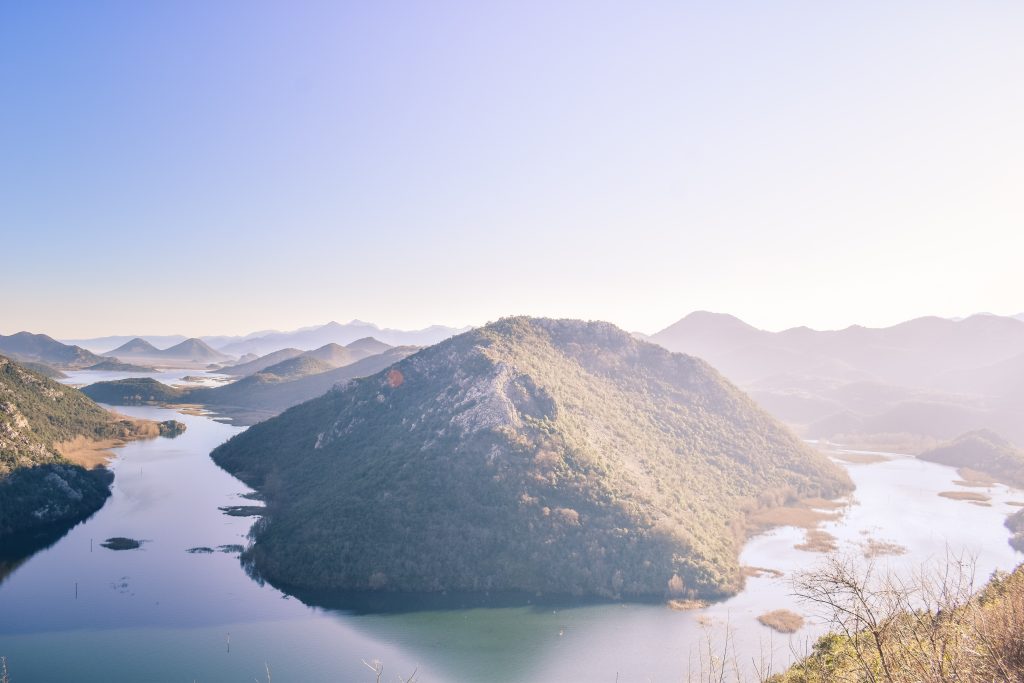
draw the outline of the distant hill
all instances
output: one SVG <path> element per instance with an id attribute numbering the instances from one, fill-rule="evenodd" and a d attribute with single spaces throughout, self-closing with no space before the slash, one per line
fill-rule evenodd
<path id="1" fill-rule="evenodd" d="M 121 346 L 106 353 L 105 356 L 126 359 L 138 360 L 160 364 L 175 363 L 201 364 L 218 363 L 230 360 L 233 358 L 217 351 L 201 340 L 196 338 L 188 339 L 166 349 L 158 349 L 148 342 L 140 338 L 134 338 Z"/>
<path id="2" fill-rule="evenodd" d="M 108 359 L 87 368 L 87 370 L 98 371 L 140 372 L 155 372 L 155 368 L 148 366 L 127 363 L 114 359 Z"/>
<path id="3" fill-rule="evenodd" d="M 382 342 L 373 337 L 364 337 L 347 344 L 345 348 L 354 353 L 361 354 L 361 357 L 366 357 L 384 352 L 393 347 L 392 345 Z"/>
<path id="4" fill-rule="evenodd" d="M 138 405 L 187 402 L 188 390 L 166 385 L 153 378 L 126 378 L 117 380 L 98 382 L 82 388 L 82 393 L 97 402 L 112 405 Z"/>
<path id="5" fill-rule="evenodd" d="M 350 363 L 367 355 L 353 352 L 346 347 L 333 343 L 329 343 L 317 349 L 302 353 L 303 358 L 318 360 L 327 364 L 332 367 L 339 367 Z"/>
<path id="6" fill-rule="evenodd" d="M 258 373 L 263 376 L 274 377 L 281 381 L 322 373 L 335 368 L 335 364 L 303 354 L 299 356 L 282 361 L 266 368 Z"/>
<path id="7" fill-rule="evenodd" d="M 0 353 L 18 361 L 42 363 L 56 368 L 67 369 L 82 368 L 103 361 L 103 358 L 81 347 L 63 344 L 44 334 L 34 334 L 27 332 L 20 332 L 9 336 L 0 335 Z"/>
<path id="8" fill-rule="evenodd" d="M 419 347 L 393 347 L 382 353 L 365 358 L 345 366 L 319 373 L 302 376 L 283 381 L 276 375 L 260 372 L 224 386 L 194 390 L 189 397 L 193 401 L 208 405 L 234 416 L 243 424 L 275 415 L 291 407 L 320 396 L 339 384 L 377 373 L 417 351 Z"/>
<path id="9" fill-rule="evenodd" d="M 918 457 L 924 460 L 954 467 L 965 467 L 982 472 L 999 481 L 1018 488 L 1024 488 L 1024 449 L 1016 448 L 1008 441 L 990 430 L 979 430 L 961 435 L 953 441 L 922 453 Z"/>
<path id="10" fill-rule="evenodd" d="M 200 339 L 196 338 L 191 338 L 160 352 L 160 357 L 168 359 L 205 363 L 229 361 L 232 356 L 219 352 Z"/>
<path id="11" fill-rule="evenodd" d="M 283 362 L 299 361 L 296 367 L 281 366 L 279 375 L 266 370 L 243 377 L 235 382 L 220 387 L 182 388 L 169 386 L 150 378 L 135 378 L 95 383 L 82 389 L 84 393 L 97 401 L 113 405 L 174 404 L 200 403 L 234 418 L 239 423 L 248 424 L 277 414 L 290 407 L 321 395 L 339 383 L 376 373 L 416 351 L 418 347 L 396 347 L 333 370 L 321 361 L 297 357 Z M 314 368 L 320 372 L 307 374 Z"/>
<path id="12" fill-rule="evenodd" d="M 237 364 L 219 368 L 214 372 L 237 376 L 245 376 L 253 374 L 282 361 L 302 355 L 304 352 L 298 349 L 291 348 L 283 349 L 258 357 L 247 362 L 242 362 Z"/>
<path id="13" fill-rule="evenodd" d="M 669 349 L 699 355 L 747 390 L 771 412 L 811 437 L 854 441 L 890 435 L 892 446 L 931 439 L 946 440 L 964 431 L 988 427 L 998 431 L 1024 445 L 1024 423 L 1017 417 L 1024 409 L 1024 320 L 981 313 L 958 321 L 928 316 L 885 328 L 852 327 L 834 331 L 817 331 L 803 326 L 775 333 L 754 328 L 731 316 L 701 312 L 690 315 L 650 338 Z"/>
<path id="14" fill-rule="evenodd" d="M 64 344 L 77 345 L 99 354 L 105 353 L 134 339 L 139 338 L 159 348 L 171 346 L 184 340 L 188 337 L 181 335 L 114 335 L 101 337 L 74 339 L 60 339 Z"/>
<path id="15" fill-rule="evenodd" d="M 160 427 L 155 423 L 117 417 L 97 405 L 80 392 L 28 370 L 0 355 L 0 536 L 74 523 L 98 509 L 107 497 L 112 476 L 104 469 L 88 470 L 69 459 L 71 452 L 85 444 L 98 441 L 110 443 L 160 434 Z"/>
<path id="16" fill-rule="evenodd" d="M 637 340 L 610 324 L 511 317 L 426 348 L 373 376 L 355 380 L 247 430 L 212 452 L 216 462 L 264 494 L 269 515 L 255 529 L 255 545 L 246 556 L 259 574 L 290 590 L 348 590 L 513 592 L 602 596 L 717 597 L 732 593 L 743 584 L 737 560 L 746 509 L 799 496 L 835 496 L 852 488 L 844 472 L 780 425 L 703 361 Z"/>
<path id="17" fill-rule="evenodd" d="M 227 344 L 219 349 L 223 352 L 236 355 L 251 353 L 263 355 L 279 349 L 291 347 L 307 350 L 316 349 L 331 343 L 347 346 L 353 342 L 369 337 L 389 345 L 400 346 L 407 345 L 424 346 L 436 343 L 465 330 L 441 326 L 433 326 L 420 330 L 408 331 L 380 328 L 373 324 L 354 320 L 344 324 L 332 322 L 322 326 L 289 332 L 279 332 Z"/>
<path id="18" fill-rule="evenodd" d="M 144 339 L 138 338 L 134 338 L 119 346 L 105 353 L 104 355 L 120 358 L 151 358 L 159 356 L 162 351 Z"/>
<path id="19" fill-rule="evenodd" d="M 321 361 L 328 366 L 324 370 L 343 366 L 364 358 L 385 352 L 392 347 L 373 338 L 362 338 L 351 343 L 346 346 L 330 343 L 311 351 L 303 351 L 292 348 L 279 350 L 245 363 L 218 369 L 217 372 L 237 376 L 246 376 L 265 370 L 278 375 L 295 375 L 300 363 L 285 365 L 275 370 L 271 369 L 274 365 L 299 357 Z M 307 364 L 305 374 L 312 374 L 313 364 Z"/>

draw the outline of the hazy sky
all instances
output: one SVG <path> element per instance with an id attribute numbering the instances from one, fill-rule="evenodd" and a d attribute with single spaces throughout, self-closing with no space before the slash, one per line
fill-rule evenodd
<path id="1" fill-rule="evenodd" d="M 475 2 L 202 2 L 0 2 L 0 334 L 26 329 L 67 337 L 122 333 L 235 333 L 360 318 L 395 327 L 474 324 L 515 313 L 607 319 L 632 330 L 654 332 L 696 308 L 733 313 L 761 327 L 879 325 L 925 314 L 1024 311 L 1024 3 L 1020 2 Z"/>

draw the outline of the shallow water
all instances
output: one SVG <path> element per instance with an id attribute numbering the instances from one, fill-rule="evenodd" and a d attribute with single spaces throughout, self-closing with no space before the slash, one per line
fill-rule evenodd
<path id="1" fill-rule="evenodd" d="M 786 576 L 751 578 L 742 594 L 698 612 L 677 612 L 660 605 L 610 604 L 568 607 L 519 607 L 435 610 L 360 615 L 310 607 L 246 576 L 235 553 L 188 554 L 188 547 L 244 544 L 252 518 L 225 516 L 218 507 L 251 503 L 240 497 L 249 489 L 213 464 L 208 451 L 242 429 L 199 416 L 181 415 L 167 408 L 118 408 L 138 417 L 183 420 L 189 428 L 181 437 L 132 443 L 121 449 L 111 467 L 116 475 L 112 497 L 99 512 L 14 570 L 0 585 L 0 654 L 8 658 L 12 681 L 264 681 L 268 664 L 275 681 L 356 681 L 374 679 L 362 660 L 384 662 L 386 681 L 418 669 L 419 681 L 548 681 L 593 680 L 621 681 L 680 680 L 709 635 L 718 644 L 729 626 L 743 662 L 772 651 L 776 669 L 790 659 L 792 647 L 802 650 L 824 627 L 813 621 L 792 637 L 775 634 L 755 621 L 758 615 L 779 607 L 807 613 L 790 595 L 791 573 L 820 561 L 822 555 L 796 550 L 804 531 L 785 527 L 752 539 L 743 550 L 742 563 L 781 570 Z M 838 538 L 841 552 L 861 553 L 868 537 L 905 546 L 905 555 L 879 559 L 905 569 L 965 551 L 977 555 L 979 582 L 995 568 L 1010 569 L 1023 558 L 1009 547 L 1003 521 L 1014 508 L 1006 503 L 1024 496 L 1002 486 L 971 490 L 952 484 L 959 476 L 950 468 L 901 457 L 874 464 L 844 464 L 858 487 L 842 519 L 822 526 Z M 940 497 L 937 493 L 950 490 L 984 491 L 993 496 L 991 508 Z M 110 551 L 98 544 L 112 535 L 146 540 L 138 551 Z"/>

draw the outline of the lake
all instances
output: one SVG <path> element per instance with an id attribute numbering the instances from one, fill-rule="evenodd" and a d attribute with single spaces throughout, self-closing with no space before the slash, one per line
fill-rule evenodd
<path id="1" fill-rule="evenodd" d="M 819 561 L 823 555 L 794 549 L 804 538 L 803 530 L 785 526 L 749 540 L 742 553 L 743 564 L 780 570 L 784 576 L 751 578 L 741 595 L 698 611 L 679 612 L 651 603 L 439 609 L 371 614 L 311 607 L 247 576 L 235 549 L 218 547 L 245 544 L 253 518 L 225 516 L 219 507 L 254 504 L 242 496 L 251 491 L 208 459 L 209 451 L 242 429 L 209 418 L 155 407 L 118 407 L 121 413 L 158 420 L 177 419 L 189 425 L 181 437 L 132 443 L 117 450 L 112 497 L 99 512 L 23 562 L 0 582 L 0 654 L 8 659 L 12 683 L 43 681 L 266 681 L 269 666 L 274 681 L 372 681 L 374 677 L 362 662 L 382 661 L 385 681 L 416 672 L 419 681 L 679 681 L 709 637 L 718 644 L 727 629 L 733 634 L 741 661 L 773 651 L 776 670 L 789 661 L 794 646 L 801 652 L 825 627 L 813 621 L 791 637 L 775 633 L 755 621 L 759 614 L 783 607 L 811 616 L 790 595 L 790 575 Z M 886 461 L 867 464 L 844 463 L 858 487 L 841 518 L 821 527 L 837 538 L 841 552 L 863 554 L 867 539 L 901 545 L 907 552 L 878 560 L 906 570 L 965 551 L 976 557 L 979 583 L 996 568 L 1010 570 L 1024 558 L 1009 546 L 1004 520 L 1024 494 L 999 485 L 984 489 L 959 487 L 954 469 L 896 455 Z M 991 496 L 990 507 L 939 497 L 939 491 L 980 490 Z M 114 535 L 145 540 L 139 550 L 111 551 L 99 544 Z M 78 372 L 65 381 L 84 384 L 101 375 Z M 198 371 L 161 372 L 163 382 Z M 215 549 L 212 553 L 186 553 L 197 546 Z"/>

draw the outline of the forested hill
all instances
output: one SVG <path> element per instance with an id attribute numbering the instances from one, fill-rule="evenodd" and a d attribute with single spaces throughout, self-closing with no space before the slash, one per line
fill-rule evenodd
<path id="1" fill-rule="evenodd" d="M 249 558 L 264 578 L 298 589 L 379 589 L 405 591 L 515 591 L 602 596 L 725 595 L 742 585 L 737 560 L 744 507 L 794 496 L 835 496 L 851 488 L 845 473 L 796 438 L 704 362 L 636 339 L 608 323 L 510 317 L 427 348 L 373 376 L 358 380 L 253 427 L 214 451 L 215 461 L 265 493 L 270 515 L 258 526 Z"/>
<path id="2" fill-rule="evenodd" d="M 108 486 L 112 476 L 102 470 L 88 470 L 72 463 L 61 454 L 60 446 L 78 439 L 104 441 L 154 436 L 161 432 L 157 424 L 118 418 L 99 406 L 76 389 L 65 386 L 27 369 L 0 355 L 0 535 L 75 520 L 97 509 L 109 495 Z"/>

